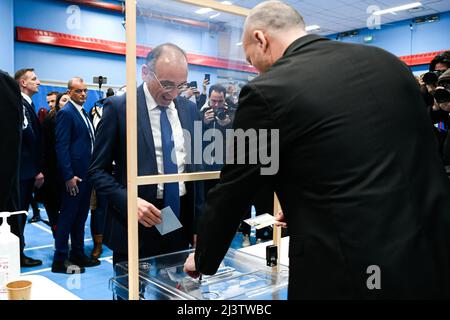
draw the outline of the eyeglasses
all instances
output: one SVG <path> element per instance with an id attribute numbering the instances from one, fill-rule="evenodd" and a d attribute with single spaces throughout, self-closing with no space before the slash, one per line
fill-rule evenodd
<path id="1" fill-rule="evenodd" d="M 84 92 L 85 93 L 89 92 L 88 91 L 88 89 L 77 89 L 73 91 L 76 92 L 74 93 L 80 94 Z"/>
<path id="2" fill-rule="evenodd" d="M 170 81 L 160 81 L 154 72 L 150 70 L 156 80 L 163 90 L 168 91 L 172 91 L 176 89 L 180 91 L 183 90 L 187 89 L 188 85 L 187 81 L 182 83 L 178 85 Z"/>

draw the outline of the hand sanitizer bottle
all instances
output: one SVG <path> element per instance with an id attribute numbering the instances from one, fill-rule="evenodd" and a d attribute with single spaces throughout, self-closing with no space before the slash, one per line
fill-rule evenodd
<path id="1" fill-rule="evenodd" d="M 7 292 L 5 287 L 7 283 L 19 277 L 20 275 L 20 247 L 19 238 L 11 232 L 11 228 L 7 221 L 7 218 L 15 214 L 20 214 L 27 213 L 24 211 L 20 211 L 16 212 L 0 212 L 0 217 L 4 219 L 0 227 L 0 300 L 7 300 Z"/>

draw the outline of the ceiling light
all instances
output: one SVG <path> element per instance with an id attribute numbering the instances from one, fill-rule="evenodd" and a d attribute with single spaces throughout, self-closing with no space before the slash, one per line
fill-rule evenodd
<path id="1" fill-rule="evenodd" d="M 225 5 L 232 5 L 232 2 L 228 1 L 222 1 L 221 3 Z"/>
<path id="2" fill-rule="evenodd" d="M 306 31 L 313 31 L 320 30 L 320 26 L 318 25 L 310 25 L 312 26 L 308 26 L 304 29 L 306 29 Z"/>
<path id="3" fill-rule="evenodd" d="M 390 13 L 394 14 L 395 12 L 402 11 L 415 8 L 422 6 L 423 5 L 419 2 L 415 2 L 415 3 L 408 4 L 383 10 L 379 10 L 374 12 L 373 15 L 381 15 L 385 14 Z"/>
<path id="4" fill-rule="evenodd" d="M 217 13 L 209 17 L 211 19 L 218 17 L 221 13 Z"/>
<path id="5" fill-rule="evenodd" d="M 242 46 L 243 43 L 241 42 L 236 43 L 237 46 Z"/>
<path id="6" fill-rule="evenodd" d="M 209 8 L 200 8 L 202 9 L 198 9 L 197 11 L 194 12 L 198 14 L 203 14 L 213 11 L 213 9 Z"/>

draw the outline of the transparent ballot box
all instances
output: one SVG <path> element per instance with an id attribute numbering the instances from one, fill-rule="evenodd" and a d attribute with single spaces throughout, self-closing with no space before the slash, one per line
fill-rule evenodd
<path id="1" fill-rule="evenodd" d="M 201 280 L 192 278 L 183 272 L 183 265 L 188 256 L 194 250 L 188 250 L 142 259 L 139 264 L 139 299 L 144 300 L 278 300 L 287 298 L 288 267 L 281 265 L 276 269 L 266 266 L 266 260 L 231 248 L 226 255 L 215 275 L 209 276 L 203 275 Z M 123 299 L 128 299 L 128 273 L 127 262 L 115 264 L 115 277 L 110 280 L 110 287 L 116 297 Z"/>

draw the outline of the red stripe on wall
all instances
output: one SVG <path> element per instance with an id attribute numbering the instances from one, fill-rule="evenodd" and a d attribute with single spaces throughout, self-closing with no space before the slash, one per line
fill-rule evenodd
<path id="1" fill-rule="evenodd" d="M 402 56 L 399 58 L 409 66 L 413 66 L 420 65 L 429 64 L 434 57 L 439 54 L 446 51 L 443 50 L 442 51 L 438 51 L 425 53 L 418 54 L 406 56 Z"/>
<path id="2" fill-rule="evenodd" d="M 114 11 L 122 13 L 123 10 L 121 5 L 115 5 L 110 3 L 102 2 L 104 1 L 88 0 L 62 0 L 69 3 L 70 3 L 89 6 L 92 7 L 97 8 Z"/>
<path id="3" fill-rule="evenodd" d="M 121 42 L 112 41 L 74 35 L 42 30 L 20 27 L 16 27 L 16 39 L 17 41 L 48 45 L 79 49 L 114 54 L 125 55 L 126 49 L 125 43 Z M 188 61 L 190 64 L 217 68 L 226 69 L 256 73 L 256 69 L 246 63 L 242 62 L 195 54 L 188 54 Z M 137 56 L 145 58 L 152 48 L 147 46 L 137 45 Z"/>

